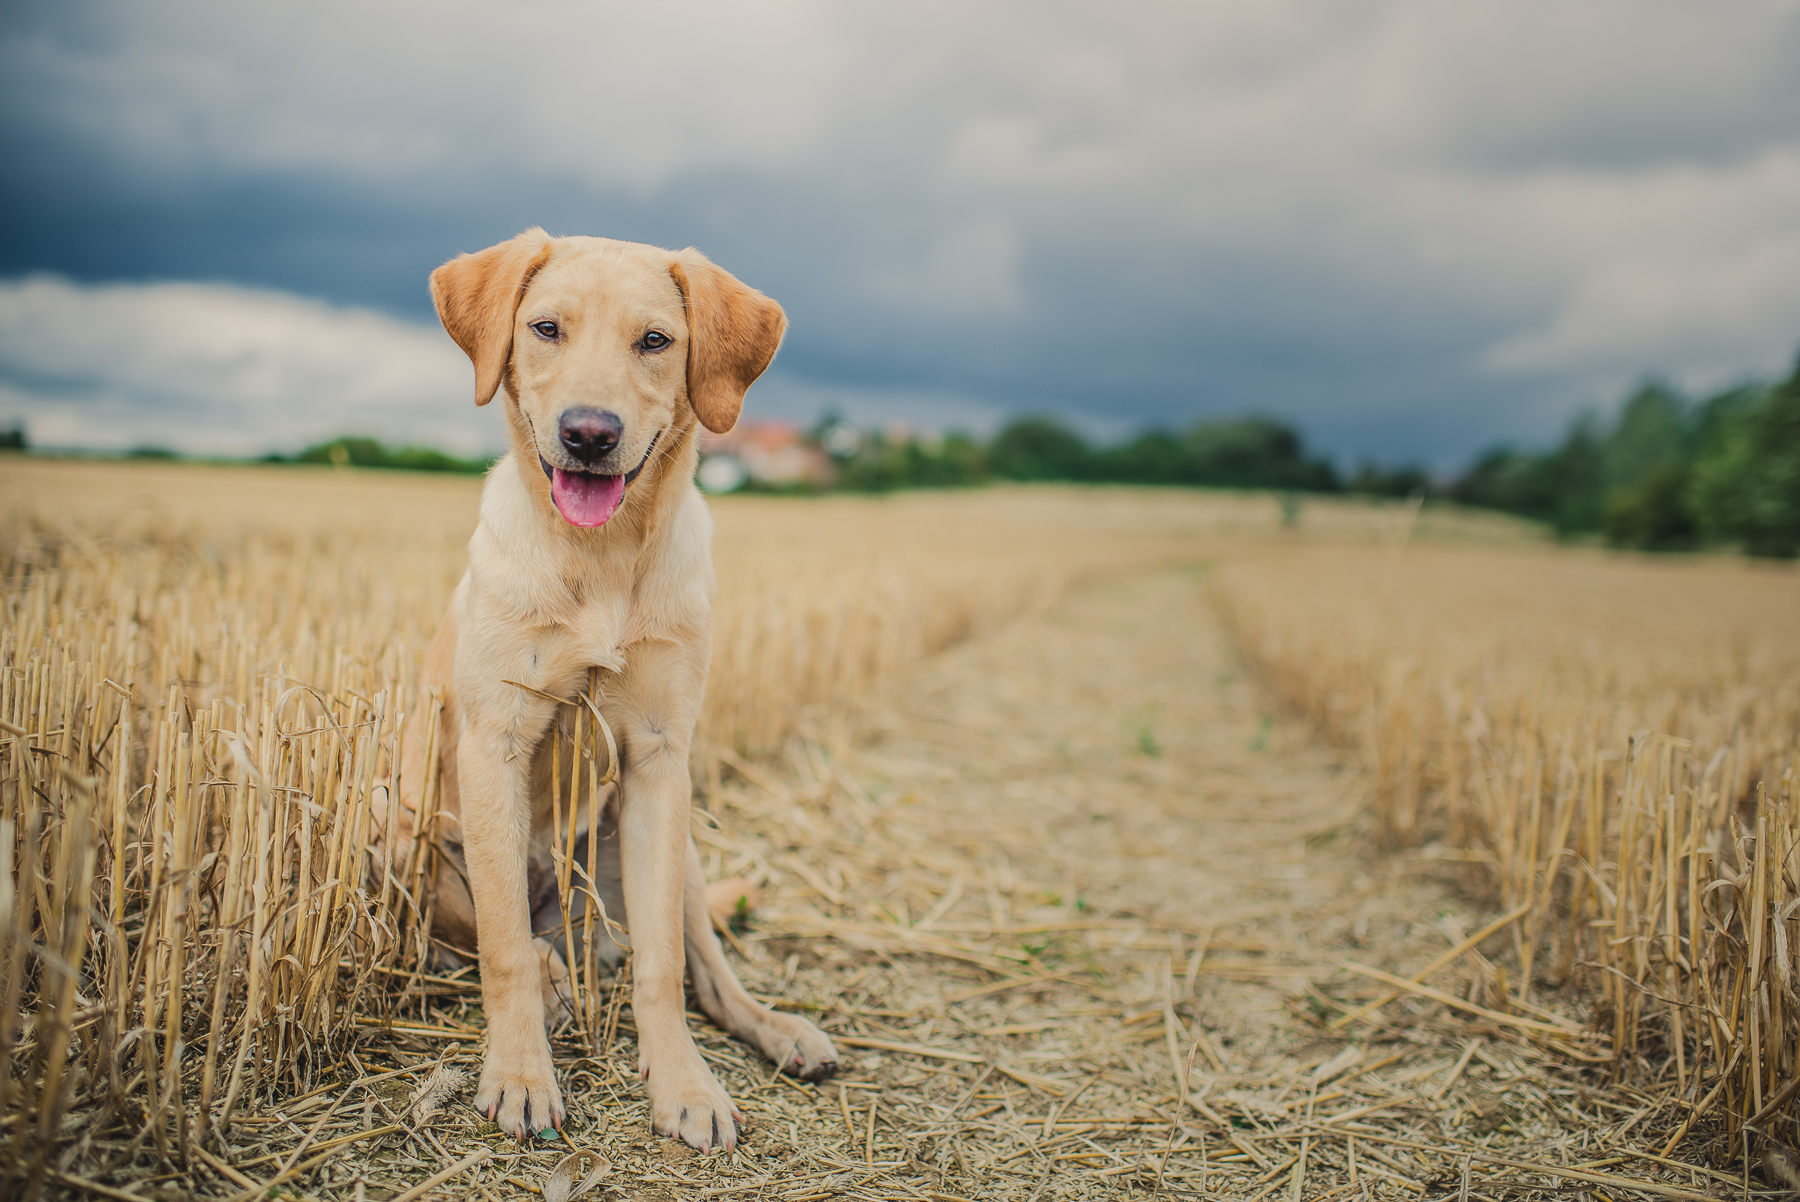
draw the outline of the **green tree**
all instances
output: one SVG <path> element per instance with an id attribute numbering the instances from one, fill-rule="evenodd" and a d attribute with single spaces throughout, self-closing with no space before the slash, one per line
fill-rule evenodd
<path id="1" fill-rule="evenodd" d="M 1627 401 L 1612 432 L 1599 444 L 1599 476 L 1604 491 L 1599 525 L 1609 545 L 1648 550 L 1675 550 L 1694 546 L 1699 532 L 1685 499 L 1694 443 L 1688 401 L 1666 384 L 1652 380 L 1641 386 Z"/>
<path id="2" fill-rule="evenodd" d="M 391 449 L 375 439 L 355 436 L 346 436 L 306 448 L 295 459 L 303 463 L 341 463 L 359 467 L 477 474 L 486 471 L 492 461 L 460 459 L 433 448 L 410 446 Z"/>
<path id="3" fill-rule="evenodd" d="M 1338 485 L 1335 471 L 1326 461 L 1306 459 L 1300 434 L 1288 424 L 1265 418 L 1253 417 L 1228 421 L 1199 423 L 1190 429 L 1184 440 L 1188 463 L 1186 482 L 1217 487 L 1298 489 L 1316 491 L 1334 491 Z"/>
<path id="4" fill-rule="evenodd" d="M 1599 530 L 1612 545 L 1648 550 L 1679 550 L 1709 543 L 1735 542 L 1754 555 L 1789 556 L 1800 554 L 1800 366 L 1780 385 L 1747 384 L 1721 392 L 1696 405 L 1664 383 L 1648 382 L 1632 393 L 1609 431 L 1590 413 L 1575 419 L 1559 448 L 1541 456 L 1504 447 L 1488 450 L 1450 490 L 1455 499 L 1550 521 L 1562 536 Z"/>
<path id="5" fill-rule="evenodd" d="M 1471 469 L 1449 487 L 1452 499 L 1467 505 L 1496 509 L 1546 521 L 1553 520 L 1558 508 L 1557 478 L 1549 456 L 1532 454 L 1507 446 L 1497 446 L 1483 452 Z"/>
<path id="6" fill-rule="evenodd" d="M 1656 472 L 1685 464 L 1692 453 L 1687 401 L 1663 382 L 1651 381 L 1641 386 L 1626 402 L 1613 429 L 1600 444 L 1600 466 L 1603 485 L 1609 490 L 1633 485 Z"/>
<path id="7" fill-rule="evenodd" d="M 1723 405 L 1694 470 L 1685 495 L 1703 535 L 1714 541 L 1738 542 L 1751 555 L 1784 558 L 1800 555 L 1800 366 L 1785 382 L 1755 397 L 1740 396 Z"/>
<path id="8" fill-rule="evenodd" d="M 1697 544 L 1699 531 L 1687 499 L 1690 472 L 1687 464 L 1678 462 L 1653 467 L 1637 479 L 1609 490 L 1602 519 L 1602 531 L 1608 543 L 1614 546 L 1653 551 L 1687 550 Z"/>
<path id="9" fill-rule="evenodd" d="M 967 487 L 982 483 L 988 475 L 986 456 L 979 443 L 966 432 L 953 431 L 945 435 L 937 448 L 925 456 L 919 470 L 918 482 L 922 485 L 934 487 Z"/>
<path id="10" fill-rule="evenodd" d="M 1085 441 L 1055 418 L 1046 416 L 1029 416 L 1014 420 L 998 433 L 987 449 L 988 468 L 996 475 L 1013 480 L 1082 480 L 1092 477 L 1093 454 Z"/>
<path id="11" fill-rule="evenodd" d="M 1129 442 L 1097 451 L 1095 458 L 1095 475 L 1101 479 L 1148 484 L 1170 484 L 1193 483 L 1188 477 L 1188 455 L 1182 440 L 1165 430 L 1153 429 L 1144 432 Z"/>
<path id="12" fill-rule="evenodd" d="M 919 487 L 945 488 L 973 486 L 987 478 L 986 458 L 979 444 L 966 433 L 954 432 L 939 439 L 908 438 L 891 440 L 880 432 L 857 435 L 855 454 L 839 458 L 838 486 L 851 491 L 880 492 Z"/>
<path id="13" fill-rule="evenodd" d="M 1565 537 L 1598 529 L 1604 512 L 1605 487 L 1602 445 L 1594 415 L 1586 414 L 1576 420 L 1562 446 L 1549 457 L 1546 468 L 1553 500 L 1550 519 L 1558 534 Z"/>

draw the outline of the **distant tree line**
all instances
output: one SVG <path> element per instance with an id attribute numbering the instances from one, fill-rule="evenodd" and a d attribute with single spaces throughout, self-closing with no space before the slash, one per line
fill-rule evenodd
<path id="1" fill-rule="evenodd" d="M 861 491 L 882 491 L 907 487 L 950 487 L 974 485 L 993 480 L 1122 483 L 1316 491 L 1337 491 L 1345 487 L 1329 461 L 1307 455 L 1300 433 L 1285 423 L 1261 417 L 1199 422 L 1180 432 L 1149 430 L 1120 445 L 1095 446 L 1052 416 L 1026 416 L 1010 422 L 985 444 L 958 432 L 940 438 L 892 437 L 878 431 L 848 439 L 836 436 L 841 423 L 828 416 L 809 438 L 832 451 L 838 467 L 837 487 Z"/>
<path id="2" fill-rule="evenodd" d="M 483 474 L 494 462 L 493 457 L 459 458 L 433 448 L 414 446 L 391 448 L 373 438 L 348 436 L 310 446 L 291 457 L 275 454 L 265 455 L 260 462 L 276 463 L 293 462 L 420 471 Z"/>
<path id="3" fill-rule="evenodd" d="M 1738 545 L 1751 555 L 1790 558 L 1800 552 L 1800 367 L 1780 384 L 1748 384 L 1695 401 L 1664 383 L 1646 383 L 1629 398 L 1611 428 L 1590 414 L 1577 419 L 1558 448 L 1539 454 L 1501 446 L 1487 452 L 1447 491 L 1454 500 L 1543 520 L 1565 537 L 1599 533 L 1610 545 L 1647 550 L 1681 550 L 1710 545 Z"/>
<path id="4" fill-rule="evenodd" d="M 1600 536 L 1616 547 L 1661 551 L 1735 544 L 1754 556 L 1792 557 L 1800 552 L 1800 369 L 1778 384 L 1752 383 L 1694 401 L 1665 383 L 1646 383 L 1633 394 L 1610 425 L 1590 413 L 1575 420 L 1560 446 L 1542 453 L 1503 446 L 1485 451 L 1462 476 L 1440 484 L 1423 467 L 1364 465 L 1343 476 L 1326 460 L 1309 454 L 1297 429 L 1283 422 L 1262 417 L 1200 421 L 1181 431 L 1149 430 L 1118 446 L 1095 446 L 1051 416 L 1028 416 L 1009 422 L 986 444 L 960 433 L 930 440 L 872 433 L 843 438 L 840 419 L 828 415 L 808 438 L 835 454 L 838 487 L 863 491 L 976 485 L 993 479 L 1200 486 L 1398 497 L 1424 494 L 1547 522 L 1562 537 Z"/>

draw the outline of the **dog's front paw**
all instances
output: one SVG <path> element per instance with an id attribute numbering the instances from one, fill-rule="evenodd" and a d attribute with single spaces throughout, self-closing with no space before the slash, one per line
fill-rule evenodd
<path id="1" fill-rule="evenodd" d="M 496 1047 L 490 1030 L 490 1041 L 474 1103 L 476 1108 L 514 1138 L 522 1140 L 532 1133 L 548 1128 L 560 1129 L 566 1117 L 563 1100 L 556 1082 L 548 1044 L 541 1031 L 535 1032 L 535 1047 L 528 1038 L 510 1041 L 517 1046 L 506 1048 Z"/>
<path id="2" fill-rule="evenodd" d="M 802 1016 L 770 1010 L 758 1025 L 757 1042 L 767 1057 L 789 1075 L 803 1080 L 816 1082 L 828 1079 L 836 1073 L 839 1065 L 837 1052 L 829 1037 Z"/>
<path id="3" fill-rule="evenodd" d="M 728 1151 L 735 1147 L 739 1127 L 745 1119 L 696 1053 L 691 1064 L 645 1067 L 643 1072 L 649 1095 L 653 1128 L 657 1133 L 679 1139 L 704 1153 L 716 1149 Z"/>

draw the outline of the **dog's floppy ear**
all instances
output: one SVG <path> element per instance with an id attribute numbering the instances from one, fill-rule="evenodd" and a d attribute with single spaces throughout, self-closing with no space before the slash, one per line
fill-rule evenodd
<path id="1" fill-rule="evenodd" d="M 703 254 L 691 248 L 678 253 L 669 270 L 686 303 L 689 332 L 687 359 L 687 389 L 690 402 L 701 424 L 714 433 L 727 433 L 736 423 L 746 391 L 772 362 L 788 324 L 780 305 L 711 263 Z"/>
<path id="2" fill-rule="evenodd" d="M 437 268 L 430 276 L 430 291 L 444 328 L 469 357 L 475 368 L 475 404 L 486 405 L 498 390 L 511 355 L 514 319 L 527 284 L 550 256 L 553 240 L 540 228 L 533 227 L 507 241 L 475 253 L 465 253 Z"/>

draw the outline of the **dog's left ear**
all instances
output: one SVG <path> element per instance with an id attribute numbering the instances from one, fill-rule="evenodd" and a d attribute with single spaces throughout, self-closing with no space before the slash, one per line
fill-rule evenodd
<path id="1" fill-rule="evenodd" d="M 475 402 L 478 407 L 488 403 L 501 385 L 512 352 L 514 323 L 519 303 L 533 275 L 549 260 L 553 240 L 540 228 L 533 227 L 507 241 L 479 252 L 463 254 L 437 268 L 430 276 L 430 291 L 444 328 L 471 359 L 475 370 Z"/>
<path id="2" fill-rule="evenodd" d="M 679 252 L 669 270 L 686 303 L 688 324 L 687 387 L 690 402 L 701 424 L 714 433 L 728 432 L 737 422 L 745 392 L 770 365 L 785 333 L 787 321 L 780 305 L 711 263 L 703 254 L 691 248 Z"/>

